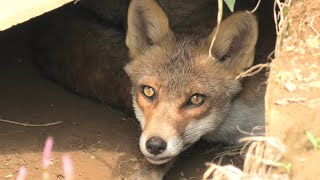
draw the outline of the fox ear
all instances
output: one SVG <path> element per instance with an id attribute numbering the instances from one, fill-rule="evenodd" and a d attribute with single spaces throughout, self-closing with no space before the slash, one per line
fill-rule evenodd
<path id="1" fill-rule="evenodd" d="M 133 58 L 145 48 L 152 45 L 165 35 L 171 32 L 167 15 L 165 13 L 155 0 L 132 0 L 129 6 L 128 15 L 128 28 L 126 38 L 126 44 L 129 49 L 129 53 L 131 58 Z"/>
<path id="2" fill-rule="evenodd" d="M 233 14 L 224 20 L 223 20 L 221 24 L 217 35 L 216 40 L 212 49 L 212 54 L 217 61 L 219 61 L 225 65 L 227 69 L 231 71 L 236 75 L 242 72 L 246 69 L 253 65 L 254 58 L 255 46 L 257 41 L 258 35 L 258 25 L 255 15 L 245 12 L 239 12 Z M 209 38 L 210 42 L 214 35 L 217 28 L 215 28 Z"/>

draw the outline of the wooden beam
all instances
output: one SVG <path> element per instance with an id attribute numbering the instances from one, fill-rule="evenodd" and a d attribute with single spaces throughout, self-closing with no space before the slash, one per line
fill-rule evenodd
<path id="1" fill-rule="evenodd" d="M 0 0 L 0 31 L 2 31 L 20 23 L 24 22 L 32 18 L 40 15 L 46 12 L 50 11 L 59 7 L 67 3 L 73 1 L 71 0 Z"/>

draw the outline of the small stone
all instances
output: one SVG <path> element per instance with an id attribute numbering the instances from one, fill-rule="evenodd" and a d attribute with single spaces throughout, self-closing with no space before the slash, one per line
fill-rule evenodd
<path id="1" fill-rule="evenodd" d="M 133 157 L 128 159 L 132 162 L 137 162 L 139 160 L 137 158 Z"/>
<path id="2" fill-rule="evenodd" d="M 320 47 L 320 40 L 317 38 L 308 38 L 306 41 L 306 42 L 309 48 L 310 47 L 312 49 L 319 49 Z"/>
<path id="3" fill-rule="evenodd" d="M 296 85 L 295 84 L 291 82 L 286 82 L 288 83 L 284 83 L 286 84 L 284 85 L 286 89 L 290 92 L 292 92 L 296 90 Z"/>
<path id="4" fill-rule="evenodd" d="M 293 46 L 286 46 L 286 51 L 289 52 L 294 50 L 295 46 L 291 45 Z"/>
<path id="5" fill-rule="evenodd" d="M 14 176 L 11 174 L 7 175 L 6 174 L 5 178 L 10 178 Z"/>

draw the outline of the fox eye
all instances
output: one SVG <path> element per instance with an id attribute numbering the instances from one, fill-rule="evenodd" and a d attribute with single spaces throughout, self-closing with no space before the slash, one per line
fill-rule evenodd
<path id="1" fill-rule="evenodd" d="M 196 94 L 192 95 L 188 103 L 188 105 L 199 106 L 203 104 L 205 100 L 205 97 L 203 95 L 199 94 Z"/>
<path id="2" fill-rule="evenodd" d="M 143 95 L 147 97 L 148 98 L 153 98 L 155 94 L 155 92 L 153 88 L 149 86 L 144 86 L 143 85 L 142 90 Z"/>

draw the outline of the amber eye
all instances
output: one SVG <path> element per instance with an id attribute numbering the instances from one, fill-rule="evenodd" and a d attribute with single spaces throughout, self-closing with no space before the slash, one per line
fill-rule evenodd
<path id="1" fill-rule="evenodd" d="M 191 105 L 198 106 L 202 105 L 205 99 L 206 98 L 202 95 L 198 94 L 193 94 L 195 95 L 192 95 L 190 99 L 188 104 Z"/>
<path id="2" fill-rule="evenodd" d="M 153 97 L 155 94 L 155 92 L 153 88 L 149 86 L 144 86 L 143 85 L 142 90 L 143 95 L 144 95 L 149 98 L 153 98 Z"/>

